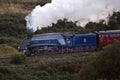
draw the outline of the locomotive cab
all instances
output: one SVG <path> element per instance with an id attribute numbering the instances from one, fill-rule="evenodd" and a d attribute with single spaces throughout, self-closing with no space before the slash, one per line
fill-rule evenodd
<path id="1" fill-rule="evenodd" d="M 65 39 L 66 43 L 68 47 L 72 47 L 73 43 L 72 45 L 72 41 L 74 36 L 74 34 L 69 32 L 68 33 L 64 33 L 63 35 Z"/>

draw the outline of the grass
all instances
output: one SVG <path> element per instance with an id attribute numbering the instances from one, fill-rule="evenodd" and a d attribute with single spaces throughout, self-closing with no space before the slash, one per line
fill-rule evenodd
<path id="1" fill-rule="evenodd" d="M 51 2 L 51 0 L 0 0 L 1 5 L 0 6 L 0 11 L 1 13 L 0 14 L 9 13 L 22 13 L 26 14 L 30 13 L 33 8 L 35 8 L 35 6 L 39 5 L 43 6 L 45 4 L 49 2 Z"/>
<path id="2" fill-rule="evenodd" d="M 74 62 L 67 64 L 69 63 L 62 62 L 64 63 L 56 63 L 48 65 L 38 66 L 40 67 L 29 70 L 23 69 L 25 70 L 21 70 L 13 69 L 15 70 L 10 69 L 6 69 L 0 68 L 0 79 L 3 80 L 7 80 L 5 79 L 10 80 L 63 80 L 61 79 L 66 80 L 74 80 L 75 76 L 76 78 L 76 75 L 80 70 L 81 66 L 81 62 L 80 62 L 76 61 L 78 62 Z M 55 56 L 57 59 L 57 57 L 61 58 L 64 57 L 68 58 L 66 57 L 71 57 L 67 54 L 62 54 L 60 55 L 51 55 L 39 56 L 38 58 L 44 61 L 43 59 L 47 58 L 51 58 L 51 57 L 55 59 Z M 73 55 L 75 54 L 71 54 L 71 56 L 75 57 L 77 57 Z M 31 57 L 34 58 L 36 57 Z M 29 60 L 31 59 L 30 57 Z M 78 79 L 75 79 L 76 80 Z"/>
<path id="3" fill-rule="evenodd" d="M 47 65 L 43 65 L 33 69 L 28 70 L 26 69 L 22 70 L 18 70 L 16 69 L 12 70 L 0 68 L 0 79 L 3 80 L 12 80 L 10 79 L 15 80 L 83 80 L 81 79 L 80 79 L 79 75 L 82 68 L 82 65 L 86 63 L 85 62 L 75 61 L 77 62 L 65 63 L 67 62 L 60 63 L 56 63 Z M 68 54 L 52 55 L 47 55 L 36 57 L 28 57 L 27 60 L 31 61 L 31 63 L 35 61 L 36 60 L 42 61 L 61 58 L 65 58 L 67 59 L 75 57 L 74 58 L 81 56 L 95 56 L 97 55 L 95 51 L 95 53 L 90 52 L 92 53 L 82 53 Z M 103 80 L 101 79 L 95 79 L 98 80 Z"/>
<path id="4" fill-rule="evenodd" d="M 77 61 L 79 62 L 74 62 L 67 64 L 69 63 L 64 62 L 60 63 L 56 63 L 48 65 L 39 66 L 39 67 L 34 69 L 28 70 L 24 69 L 26 70 L 19 70 L 15 69 L 13 70 L 0 68 L 0 79 L 3 80 L 7 80 L 5 79 L 10 80 L 62 80 L 60 79 L 67 80 L 74 80 L 75 77 L 76 78 L 76 74 L 80 71 L 81 66 L 81 62 Z M 65 59 L 73 58 L 86 55 L 90 55 L 87 53 L 78 53 L 74 54 L 67 54 L 51 55 L 47 55 L 35 57 L 27 57 L 26 61 L 27 60 L 28 61 L 24 64 L 28 64 L 33 63 L 37 61 L 43 61 L 57 59 L 67 58 Z M 2 62 L 0 65 L 4 65 L 2 66 L 6 65 L 11 66 L 14 65 L 9 63 L 11 61 L 4 61 L 6 62 Z M 78 79 L 75 79 L 76 80 Z"/>
<path id="5" fill-rule="evenodd" d="M 57 59 L 68 59 L 75 58 L 79 57 L 92 55 L 92 53 L 71 53 L 69 54 L 57 54 L 49 55 L 37 56 L 31 57 L 27 57 L 27 63 L 26 61 L 27 64 L 41 61 L 47 61 Z"/>
<path id="6" fill-rule="evenodd" d="M 14 48 L 6 44 L 1 44 L 0 47 L 0 58 L 5 58 L 13 56 L 14 54 L 18 54 L 18 51 Z"/>
<path id="7" fill-rule="evenodd" d="M 77 70 L 80 70 L 80 64 L 77 64 L 77 65 L 73 63 L 71 65 L 70 63 L 67 67 L 66 64 L 62 64 L 54 66 L 56 65 L 54 63 L 52 67 L 52 64 L 51 66 L 47 66 L 39 67 L 38 69 L 26 70 L 15 70 L 17 69 L 13 70 L 0 68 L 0 80 L 63 80 L 61 79 L 66 80 L 75 80 L 73 79 L 77 76 L 74 75 L 78 72 L 74 72 L 74 68 L 76 69 L 77 67 Z M 74 67 L 70 68 L 72 67 L 70 66 L 76 66 Z M 76 80 L 78 79 L 74 79 Z"/>
<path id="8" fill-rule="evenodd" d="M 1 5 L 0 10 L 1 14 L 10 13 L 19 13 L 26 14 L 31 12 L 31 10 L 23 8 L 21 7 L 24 5 L 18 4 L 10 3 L 12 4 L 5 4 L 3 5 L 2 3 L 2 7 Z"/>

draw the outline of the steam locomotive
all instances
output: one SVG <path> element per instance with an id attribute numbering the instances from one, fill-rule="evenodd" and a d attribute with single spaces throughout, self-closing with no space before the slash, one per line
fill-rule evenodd
<path id="1" fill-rule="evenodd" d="M 103 47 L 109 44 L 113 44 L 116 40 L 120 41 L 120 30 L 110 30 L 106 31 L 98 31 L 84 34 L 68 33 L 53 33 L 37 34 L 33 35 L 30 37 L 28 37 L 24 38 L 24 39 L 21 43 L 18 50 L 21 52 L 25 53 L 28 56 L 38 55 L 49 54 L 54 54 L 71 53 L 82 52 L 86 51 L 85 52 L 101 50 Z"/>

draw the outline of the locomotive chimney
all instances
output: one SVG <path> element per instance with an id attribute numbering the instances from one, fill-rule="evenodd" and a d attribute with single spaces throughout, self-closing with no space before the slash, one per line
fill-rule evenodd
<path id="1" fill-rule="evenodd" d="M 33 34 L 34 34 L 33 29 L 27 29 L 27 38 L 31 38 Z"/>

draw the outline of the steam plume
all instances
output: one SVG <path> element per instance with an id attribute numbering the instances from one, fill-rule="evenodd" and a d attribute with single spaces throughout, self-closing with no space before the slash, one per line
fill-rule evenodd
<path id="1" fill-rule="evenodd" d="M 47 5 L 41 6 L 39 5 L 34 8 L 32 12 L 25 17 L 25 18 L 27 22 L 27 29 L 32 29 L 34 33 L 37 29 L 41 29 L 43 27 L 52 26 L 52 23 L 55 23 L 56 24 L 59 19 L 63 20 L 65 18 L 69 20 L 67 21 L 71 21 L 73 22 L 77 21 L 78 22 L 77 25 L 84 26 L 89 22 L 91 21 L 92 22 L 98 22 L 102 19 L 104 19 L 107 23 L 108 19 L 109 21 L 108 16 L 113 14 L 113 11 L 119 11 L 120 9 L 120 0 L 52 0 L 52 2 L 50 3 L 45 4 Z"/>

